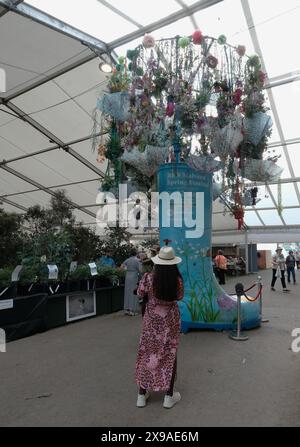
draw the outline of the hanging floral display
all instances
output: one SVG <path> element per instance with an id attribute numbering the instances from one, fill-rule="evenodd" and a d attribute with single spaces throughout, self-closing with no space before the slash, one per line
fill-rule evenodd
<path id="1" fill-rule="evenodd" d="M 100 145 L 99 158 L 107 157 L 114 171 L 114 182 L 125 180 L 128 167 L 136 173 L 136 181 L 141 175 L 152 178 L 162 163 L 177 161 L 186 163 L 195 170 L 206 172 L 218 172 L 219 179 L 217 195 L 222 195 L 230 205 L 240 229 L 243 225 L 244 207 L 252 205 L 256 199 L 255 193 L 246 189 L 244 180 L 265 181 L 279 178 L 281 170 L 273 160 L 264 159 L 272 125 L 263 91 L 267 76 L 262 70 L 258 55 L 246 56 L 246 48 L 242 45 L 235 47 L 228 44 L 226 36 L 222 34 L 217 39 L 205 36 L 201 30 L 195 30 L 192 35 L 160 40 L 156 41 L 150 34 L 145 35 L 139 47 L 127 51 L 126 57 L 121 56 L 108 81 L 108 91 L 98 101 L 98 107 L 107 121 L 109 132 L 108 142 Z"/>

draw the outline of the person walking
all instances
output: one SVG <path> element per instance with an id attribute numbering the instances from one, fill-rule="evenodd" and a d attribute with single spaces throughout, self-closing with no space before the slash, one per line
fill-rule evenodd
<path id="1" fill-rule="evenodd" d="M 136 288 L 140 276 L 141 270 L 141 263 L 137 257 L 137 251 L 132 248 L 131 255 L 128 259 L 124 261 L 121 267 L 126 270 L 125 282 L 124 299 L 124 309 L 125 315 L 135 316 L 138 315 L 138 305 L 139 305 L 137 296 L 134 292 Z"/>
<path id="2" fill-rule="evenodd" d="M 160 249 L 159 254 L 152 258 L 154 265 L 154 272 L 145 274 L 139 285 L 137 293 L 143 298 L 147 293 L 148 297 L 145 311 L 136 364 L 135 377 L 139 389 L 136 407 L 142 408 L 146 406 L 150 391 L 161 391 L 165 392 L 163 407 L 169 409 L 181 400 L 181 393 L 173 391 L 177 368 L 177 355 L 180 333 L 180 315 L 177 302 L 183 298 L 183 281 L 177 266 L 182 260 L 175 255 L 174 249 L 170 246 L 166 246 Z"/>
<path id="3" fill-rule="evenodd" d="M 272 277 L 271 290 L 275 292 L 275 288 L 274 288 L 277 278 L 280 276 L 283 289 L 283 292 L 289 292 L 291 291 L 286 288 L 285 275 L 285 271 L 286 261 L 284 256 L 282 252 L 282 248 L 277 248 L 276 253 L 273 257 L 272 262 L 272 272 L 273 276 Z"/>
<path id="4" fill-rule="evenodd" d="M 296 260 L 294 254 L 292 250 L 291 251 L 290 249 L 289 254 L 286 258 L 286 262 L 287 272 L 288 283 L 290 283 L 290 277 L 292 274 L 293 279 L 293 283 L 296 284 L 295 268 L 296 264 Z"/>
<path id="5" fill-rule="evenodd" d="M 227 260 L 225 256 L 224 257 L 223 252 L 222 250 L 218 250 L 218 253 L 214 260 L 216 267 L 220 285 L 225 285 L 225 273 L 227 269 Z"/>
<path id="6" fill-rule="evenodd" d="M 300 268 L 300 253 L 297 251 L 296 250 L 295 257 L 295 258 L 297 266 L 297 270 L 299 270 Z"/>

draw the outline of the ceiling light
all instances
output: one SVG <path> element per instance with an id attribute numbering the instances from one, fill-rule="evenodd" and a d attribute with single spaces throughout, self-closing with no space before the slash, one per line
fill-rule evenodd
<path id="1" fill-rule="evenodd" d="M 112 71 L 112 66 L 109 64 L 105 62 L 101 62 L 99 65 L 99 68 L 102 72 L 107 73 L 111 73 Z"/>

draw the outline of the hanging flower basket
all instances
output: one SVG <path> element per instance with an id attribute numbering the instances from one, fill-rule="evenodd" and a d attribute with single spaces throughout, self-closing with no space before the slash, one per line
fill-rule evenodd
<path id="1" fill-rule="evenodd" d="M 258 145 L 262 139 L 269 131 L 272 126 L 272 118 L 266 114 L 262 112 L 256 112 L 253 117 L 244 119 L 244 128 L 245 136 L 246 140 L 254 145 Z"/>
<path id="2" fill-rule="evenodd" d="M 244 163 L 243 174 L 244 177 L 252 181 L 258 181 L 265 182 L 274 181 L 278 181 L 283 171 L 283 168 L 279 167 L 276 163 L 270 160 L 247 159 Z"/>
<path id="3" fill-rule="evenodd" d="M 97 100 L 97 108 L 107 115 L 111 116 L 117 120 L 122 121 L 126 121 L 131 116 L 129 111 L 130 107 L 130 100 L 128 92 L 116 92 L 114 93 L 108 93 L 104 94 L 102 98 Z"/>
<path id="4" fill-rule="evenodd" d="M 210 173 L 215 172 L 221 169 L 224 165 L 223 163 L 215 159 L 213 156 L 209 155 L 190 155 L 188 159 L 187 160 L 187 165 L 192 168 L 198 171 L 203 172 L 208 172 Z"/>
<path id="5" fill-rule="evenodd" d="M 240 117 L 237 114 L 234 119 L 229 122 L 226 126 L 222 128 L 217 130 L 214 135 L 211 145 L 211 149 L 215 155 L 217 155 L 223 158 L 227 157 L 229 155 L 234 155 L 239 145 L 243 141 L 242 126 L 242 122 Z"/>
<path id="6" fill-rule="evenodd" d="M 136 147 L 125 151 L 121 158 L 122 161 L 132 166 L 143 174 L 149 177 L 153 176 L 156 172 L 161 164 L 165 162 L 169 152 L 169 147 L 158 147 L 147 145 L 143 153 Z"/>

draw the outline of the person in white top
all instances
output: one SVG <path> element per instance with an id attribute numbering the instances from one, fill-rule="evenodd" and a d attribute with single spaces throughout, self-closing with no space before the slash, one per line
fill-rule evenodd
<path id="1" fill-rule="evenodd" d="M 271 286 L 271 290 L 275 292 L 275 288 L 274 288 L 277 278 L 280 276 L 283 289 L 283 292 L 289 292 L 291 291 L 286 288 L 285 275 L 286 261 L 284 256 L 282 252 L 282 248 L 277 248 L 276 253 L 273 257 L 272 262 L 272 267 L 273 273 Z"/>

